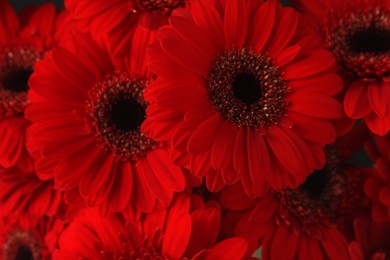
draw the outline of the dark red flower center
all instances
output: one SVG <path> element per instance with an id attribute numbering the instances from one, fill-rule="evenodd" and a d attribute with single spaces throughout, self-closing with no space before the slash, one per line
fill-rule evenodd
<path id="1" fill-rule="evenodd" d="M 365 53 L 372 53 L 376 55 L 384 54 L 390 51 L 390 30 L 386 28 L 376 28 L 373 26 L 366 28 L 362 28 L 357 30 L 349 36 L 348 40 L 348 44 L 352 52 L 356 54 Z"/>
<path id="2" fill-rule="evenodd" d="M 371 6 L 364 8 L 353 10 L 347 7 L 336 11 L 330 12 L 328 28 L 325 29 L 325 42 L 328 48 L 333 51 L 340 66 L 348 73 L 352 76 L 369 80 L 380 80 L 384 77 L 390 75 L 390 12 L 381 6 Z"/>
<path id="3" fill-rule="evenodd" d="M 163 14 L 167 14 L 171 13 L 174 9 L 185 6 L 185 0 L 133 0 L 134 5 L 135 3 L 136 10 L 152 12 L 153 13 Z"/>
<path id="4" fill-rule="evenodd" d="M 28 85 L 28 81 L 33 71 L 33 65 L 42 57 L 42 53 L 32 48 L 8 47 L 4 47 L 0 53 L 0 118 L 2 118 L 22 113 L 29 102 L 27 98 Z"/>
<path id="5" fill-rule="evenodd" d="M 42 251 L 40 243 L 36 239 L 30 232 L 26 231 L 19 230 L 12 233 L 8 236 L 6 241 L 3 246 L 3 260 L 38 260 L 42 259 Z"/>
<path id="6" fill-rule="evenodd" d="M 315 199 L 319 199 L 324 192 L 325 190 L 326 184 L 328 181 L 328 174 L 327 174 L 325 169 L 324 168 L 320 170 L 315 170 L 312 174 L 307 177 L 306 181 L 299 187 L 311 197 Z"/>
<path id="7" fill-rule="evenodd" d="M 237 74 L 232 84 L 233 93 L 235 97 L 243 102 L 249 106 L 250 105 L 255 103 L 260 100 L 260 99 L 262 95 L 262 89 L 261 85 L 259 81 L 253 74 L 247 72 L 243 72 Z"/>
<path id="8" fill-rule="evenodd" d="M 136 101 L 134 98 L 118 98 L 116 102 L 112 106 L 109 112 L 110 122 L 111 125 L 115 126 L 118 130 L 123 132 L 138 131 L 142 123 L 145 119 L 145 107 Z"/>
<path id="9" fill-rule="evenodd" d="M 4 89 L 13 92 L 17 93 L 22 92 L 27 92 L 28 88 L 28 81 L 30 77 L 33 72 L 32 68 L 19 68 L 12 70 L 6 75 L 5 76 L 2 81 Z"/>
<path id="10" fill-rule="evenodd" d="M 124 160 L 136 160 L 145 155 L 148 151 L 156 146 L 157 142 L 144 136 L 140 131 L 140 127 L 145 119 L 145 110 L 147 105 L 143 97 L 143 91 L 148 82 L 141 78 L 129 76 L 127 73 L 117 73 L 109 76 L 104 80 L 96 84 L 90 93 L 86 108 L 87 112 L 87 131 L 95 135 L 102 144 L 104 149 L 112 152 L 115 156 Z"/>
<path id="11" fill-rule="evenodd" d="M 269 57 L 243 49 L 241 52 L 233 50 L 227 50 L 216 57 L 213 63 L 212 69 L 208 76 L 206 85 L 209 91 L 209 99 L 216 110 L 226 119 L 239 126 L 245 126 L 253 128 L 266 128 L 274 124 L 278 124 L 285 115 L 289 103 L 287 99 L 289 92 L 289 88 L 283 79 L 280 71 Z"/>
<path id="12" fill-rule="evenodd" d="M 282 204 L 287 208 L 289 213 L 303 226 L 313 224 L 325 224 L 332 223 L 338 216 L 339 210 L 343 202 L 343 196 L 346 191 L 345 187 L 346 183 L 343 166 L 340 160 L 332 151 L 328 151 L 327 163 L 323 169 L 314 171 L 311 175 L 308 176 L 305 182 L 296 189 L 287 189 L 281 192 L 281 196 Z M 292 221 L 287 216 L 287 221 Z"/>

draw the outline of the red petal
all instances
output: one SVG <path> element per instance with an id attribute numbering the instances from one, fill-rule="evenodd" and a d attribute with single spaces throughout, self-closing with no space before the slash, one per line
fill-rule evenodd
<path id="1" fill-rule="evenodd" d="M 209 173 L 206 177 L 206 184 L 208 189 L 212 192 L 217 192 L 223 189 L 225 186 L 226 185 L 222 177 L 220 172 L 216 171 L 209 171 Z"/>
<path id="2" fill-rule="evenodd" d="M 291 95 L 291 103 L 290 110 L 301 114 L 314 117 L 332 119 L 341 118 L 343 115 L 343 111 L 341 106 L 339 102 L 335 99 L 326 95 L 317 93 L 304 92 L 298 92 Z"/>
<path id="3" fill-rule="evenodd" d="M 191 218 L 189 214 L 182 214 L 176 216 L 176 220 L 174 224 L 167 226 L 164 239 L 162 246 L 162 251 L 163 255 L 167 256 L 173 259 L 180 259 L 183 255 L 187 247 L 190 237 L 192 225 Z"/>
<path id="4" fill-rule="evenodd" d="M 245 0 L 227 0 L 225 8 L 224 21 L 224 27 L 226 46 L 231 47 L 229 46 L 234 46 L 237 50 L 241 50 L 245 41 L 247 32 L 248 22 L 246 2 Z"/>
<path id="5" fill-rule="evenodd" d="M 305 164 L 302 155 L 300 151 L 296 145 L 285 132 L 275 125 L 274 127 L 268 128 L 266 138 L 267 142 L 275 154 L 281 164 L 292 173 L 296 175 L 301 175 L 305 170 Z"/>
<path id="6" fill-rule="evenodd" d="M 323 251 L 320 246 L 318 240 L 312 238 L 308 236 L 301 236 L 301 238 L 299 242 L 298 253 L 299 259 L 313 259 L 324 260 Z"/>
<path id="7" fill-rule="evenodd" d="M 131 169 L 133 170 L 134 181 L 132 198 L 136 206 L 142 211 L 146 212 L 150 212 L 153 208 L 156 200 L 151 191 L 147 183 L 146 177 L 144 176 L 142 172 L 138 172 L 135 168 Z"/>
<path id="8" fill-rule="evenodd" d="M 170 22 L 176 32 L 182 37 L 190 44 L 191 44 L 200 51 L 204 53 L 205 55 L 213 58 L 218 51 L 215 44 L 211 40 L 194 22 L 194 21 L 185 17 L 173 15 L 170 19 Z"/>
<path id="9" fill-rule="evenodd" d="M 324 233 L 324 237 L 321 241 L 324 248 L 326 252 L 330 259 L 346 259 L 346 260 L 350 259 L 348 252 L 348 245 L 347 241 L 343 235 L 335 228 L 328 228 L 328 229 L 325 235 Z"/>
<path id="10" fill-rule="evenodd" d="M 180 168 L 172 163 L 169 156 L 167 150 L 163 149 L 156 148 L 147 154 L 147 159 L 149 163 L 153 168 L 154 173 L 158 179 L 160 183 L 164 184 L 166 188 L 174 192 L 180 192 L 184 190 L 185 186 L 185 180 L 184 175 Z"/>
<path id="11" fill-rule="evenodd" d="M 221 126 L 218 131 L 216 135 L 212 146 L 211 153 L 211 162 L 214 167 L 219 169 L 224 168 L 231 163 L 233 157 L 234 145 L 236 138 L 238 130 L 237 126 L 233 125 L 230 121 L 225 121 Z"/>
<path id="12" fill-rule="evenodd" d="M 253 19 L 248 35 L 248 39 L 249 45 L 253 48 L 254 52 L 259 53 L 264 52 L 263 49 L 267 42 L 273 30 L 275 19 L 275 8 L 273 3 L 267 1 L 262 3 L 262 4 L 257 11 Z"/>
<path id="13" fill-rule="evenodd" d="M 284 73 L 283 77 L 285 80 L 289 80 L 303 78 L 313 75 L 315 75 L 333 68 L 335 67 L 335 59 L 331 52 L 321 49 L 317 50 L 302 52 L 297 56 L 297 58 L 284 67 Z"/>
<path id="14" fill-rule="evenodd" d="M 371 110 L 370 103 L 369 105 L 367 86 L 364 82 L 357 81 L 350 86 L 345 95 L 344 100 L 344 104 L 343 102 L 345 112 L 348 116 L 352 118 L 357 119 L 361 118 L 367 115 Z"/>
<path id="15" fill-rule="evenodd" d="M 213 246 L 208 253 L 205 258 L 205 260 L 226 259 L 230 258 L 231 259 L 242 259 L 246 252 L 247 248 L 247 242 L 242 238 L 231 238 L 229 239 L 223 240 L 223 241 Z"/>
<path id="16" fill-rule="evenodd" d="M 85 172 L 85 174 L 81 177 L 80 184 L 80 193 L 84 196 L 88 196 L 93 194 L 97 192 L 107 180 L 111 172 L 114 161 L 113 157 L 111 155 L 103 154 L 99 153 L 95 159 L 95 163 L 94 163 L 92 168 Z"/>
<path id="17" fill-rule="evenodd" d="M 331 96 L 335 95 L 341 91 L 343 87 L 343 82 L 340 76 L 337 75 L 337 74 L 326 71 L 326 72 L 319 74 L 314 75 L 310 77 L 307 77 L 299 79 L 289 80 L 288 85 L 295 91 L 303 90 L 306 91 L 311 91 L 323 93 Z"/>
<path id="18" fill-rule="evenodd" d="M 223 122 L 221 119 L 219 114 L 215 114 L 208 118 L 197 127 L 193 134 L 188 142 L 188 145 L 187 149 L 191 154 L 198 153 L 205 151 L 210 149 L 213 143 L 216 134 L 218 130 Z"/>
<path id="19" fill-rule="evenodd" d="M 277 57 L 275 63 L 278 67 L 281 67 L 285 65 L 295 58 L 297 56 L 301 49 L 301 47 L 297 45 L 293 45 L 283 50 Z"/>
<path id="20" fill-rule="evenodd" d="M 168 29 L 160 29 L 157 36 L 160 41 L 161 46 L 169 57 L 176 62 L 181 65 L 188 70 L 196 73 L 201 76 L 207 76 L 210 70 L 211 64 L 211 57 L 206 56 L 195 48 L 188 44 L 178 36 L 174 38 L 172 37 L 165 37 L 164 34 L 172 33 L 172 30 Z"/>
<path id="21" fill-rule="evenodd" d="M 291 112 L 289 116 L 293 122 L 293 126 L 292 130 L 296 132 L 298 135 L 311 142 L 323 144 L 329 144 L 334 142 L 336 138 L 336 131 L 332 124 L 325 120 L 319 119 L 301 115 L 300 114 Z"/>
<path id="22" fill-rule="evenodd" d="M 256 185 L 260 185 L 264 184 L 265 176 L 273 173 L 270 173 L 270 163 L 268 149 L 265 142 L 259 132 L 255 130 L 248 128 L 247 131 L 247 149 L 248 161 L 251 179 Z"/>
<path id="23" fill-rule="evenodd" d="M 387 133 L 390 129 L 390 117 L 381 117 L 377 115 L 374 113 L 370 113 L 369 115 L 364 118 L 367 125 L 371 132 L 372 132 L 380 136 L 383 136 L 387 134 Z"/>
<path id="24" fill-rule="evenodd" d="M 390 207 L 390 187 L 383 187 L 380 191 L 378 197 L 381 202 L 385 205 L 389 207 Z"/>
<path id="25" fill-rule="evenodd" d="M 390 116 L 390 109 L 389 105 L 390 95 L 390 83 L 382 82 L 384 83 L 373 83 L 369 85 L 368 90 L 368 98 L 372 108 L 379 116 Z"/>
<path id="26" fill-rule="evenodd" d="M 137 162 L 136 165 L 137 172 L 142 175 L 143 175 L 149 188 L 149 191 L 153 193 L 155 196 L 157 198 L 165 203 L 169 203 L 171 200 L 173 196 L 173 191 L 169 190 L 166 186 L 164 182 L 160 182 L 158 178 L 157 179 L 158 172 L 155 172 L 153 167 L 149 163 L 147 159 L 142 159 Z"/>
<path id="27" fill-rule="evenodd" d="M 291 8 L 282 8 L 277 1 L 273 1 L 273 3 L 276 3 L 277 7 L 276 7 L 280 15 L 276 21 L 276 26 L 274 26 L 273 32 L 269 39 L 265 49 L 269 52 L 271 57 L 276 57 L 282 50 L 286 48 L 296 33 L 296 31 L 298 28 L 299 17 L 297 12 Z"/>
<path id="28" fill-rule="evenodd" d="M 51 34 L 53 29 L 52 26 L 53 26 L 56 14 L 56 9 L 54 4 L 52 3 L 46 3 L 35 9 L 30 18 L 27 25 L 30 30 L 38 35 L 38 34 L 43 36 Z"/>
<path id="29" fill-rule="evenodd" d="M 201 30 L 207 32 L 210 39 L 212 39 L 213 44 L 219 49 L 223 49 L 225 46 L 223 32 L 223 23 L 220 15 L 218 11 L 215 7 L 215 3 L 211 1 L 194 1 L 191 5 L 191 11 L 193 15 L 192 16 L 195 22 L 195 24 L 201 28 Z"/>
<path id="30" fill-rule="evenodd" d="M 296 254 L 299 237 L 299 236 L 292 231 L 292 228 L 282 224 L 279 227 L 275 233 L 272 243 L 271 248 L 270 255 L 271 255 L 273 259 L 278 259 L 293 260 L 296 258 Z"/>

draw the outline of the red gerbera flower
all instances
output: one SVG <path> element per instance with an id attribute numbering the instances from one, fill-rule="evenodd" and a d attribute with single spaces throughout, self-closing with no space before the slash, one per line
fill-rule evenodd
<path id="1" fill-rule="evenodd" d="M 390 136 L 387 136 L 382 137 L 374 136 L 375 143 L 367 143 L 366 148 L 367 151 L 375 165 L 373 169 L 367 169 L 368 173 L 367 172 L 364 188 L 367 197 L 371 199 L 373 203 L 372 212 L 372 217 L 375 221 L 384 222 L 390 222 Z"/>
<path id="2" fill-rule="evenodd" d="M 0 256 L 2 260 L 35 259 L 49 260 L 52 259 L 52 255 L 57 247 L 58 238 L 64 227 L 64 222 L 57 218 L 41 217 L 43 218 L 34 219 L 34 225 L 30 225 L 26 226 L 18 222 L 18 219 L 9 219 L 5 222 L 0 219 Z"/>
<path id="3" fill-rule="evenodd" d="M 160 29 L 157 36 L 158 42 L 151 49 L 150 67 L 158 75 L 158 79 L 145 91 L 145 96 L 151 103 L 147 110 L 148 118 L 142 126 L 145 132 L 157 140 L 169 140 L 176 151 L 173 156 L 177 162 L 190 168 L 195 175 L 207 177 L 208 187 L 212 190 L 221 189 L 225 183 L 231 184 L 241 180 L 248 194 L 253 196 L 266 194 L 270 186 L 278 191 L 286 187 L 297 187 L 313 169 L 320 169 L 324 163 L 323 145 L 335 141 L 336 133 L 331 120 L 342 116 L 342 107 L 332 96 L 342 88 L 341 80 L 335 73 L 335 63 L 331 53 L 322 48 L 316 34 L 306 31 L 298 14 L 292 8 L 284 8 L 276 1 L 233 0 L 219 1 L 198 0 L 192 3 L 190 11 L 174 12 L 170 20 L 171 25 Z"/>
<path id="4" fill-rule="evenodd" d="M 31 88 L 30 97 L 32 103 L 26 111 L 26 115 L 33 122 L 28 132 L 32 138 L 31 145 L 32 153 L 40 156 L 37 162 L 38 175 L 44 179 L 54 178 L 57 187 L 73 194 L 79 192 L 88 205 L 99 205 L 107 202 L 111 209 L 117 211 L 136 205 L 138 211 L 149 211 L 153 209 L 157 199 L 165 205 L 169 204 L 174 192 L 183 191 L 185 187 L 185 179 L 180 168 L 171 163 L 168 152 L 164 144 L 144 136 L 139 128 L 145 118 L 146 103 L 143 98 L 143 89 L 154 79 L 146 64 L 145 50 L 153 39 L 154 34 L 137 26 L 134 35 L 130 55 L 120 60 L 113 60 L 104 43 L 98 43 L 88 34 L 74 34 L 73 45 L 56 49 L 42 61 L 38 63 L 30 81 Z"/>
<path id="5" fill-rule="evenodd" d="M 388 0 L 351 0 L 345 1 L 323 0 L 316 1 L 292 0 L 293 3 L 313 20 L 322 33 L 325 44 L 335 55 L 341 70 L 345 75 L 350 84 L 344 99 L 344 108 L 347 115 L 352 118 L 364 118 L 371 131 L 379 135 L 385 135 L 390 130 L 390 109 L 388 100 L 390 100 L 390 8 Z"/>
<path id="6" fill-rule="evenodd" d="M 39 179 L 33 171 L 29 172 L 26 172 L 21 169 L 16 167 L 0 171 L 0 216 L 27 218 L 33 217 L 34 218 L 41 217 L 44 215 L 48 215 L 52 216 L 56 215 L 62 200 L 62 191 L 54 190 L 52 181 L 43 181 Z"/>
<path id="7" fill-rule="evenodd" d="M 155 30 L 167 23 L 170 15 L 173 10 L 181 7 L 185 7 L 190 0 L 117 0 L 113 1 L 99 0 L 65 0 L 65 6 L 70 12 L 74 20 L 80 29 L 85 30 L 91 29 L 94 33 L 109 33 L 110 39 L 113 44 L 112 47 L 115 54 L 123 54 L 128 51 L 128 46 L 131 42 L 132 35 L 130 30 L 138 21 L 145 28 Z"/>
<path id="8" fill-rule="evenodd" d="M 345 158 L 340 156 L 334 148 L 330 148 L 327 152 L 327 163 L 323 170 L 313 172 L 302 185 L 295 189 L 286 189 L 279 192 L 270 192 L 266 197 L 259 199 L 254 209 L 242 217 L 236 228 L 236 234 L 247 238 L 250 244 L 261 240 L 263 259 L 349 259 L 347 240 L 342 231 L 356 212 L 361 212 L 362 195 L 358 191 L 362 189 L 361 176 L 358 169 L 345 164 Z M 249 207 L 253 202 L 240 196 L 241 202 L 237 202 L 233 199 L 225 199 L 223 205 L 232 208 Z"/>
<path id="9" fill-rule="evenodd" d="M 390 227 L 389 223 L 376 223 L 366 216 L 363 215 L 356 218 L 353 223 L 355 235 L 353 241 L 349 243 L 349 249 L 352 260 L 364 260 L 368 259 L 373 260 L 384 260 L 389 259 L 390 255 Z"/>
<path id="10" fill-rule="evenodd" d="M 28 80 L 33 71 L 33 64 L 43 57 L 44 53 L 58 44 L 64 33 L 66 16 L 64 12 L 57 13 L 54 4 L 46 4 L 36 8 L 31 8 L 23 12 L 23 16 L 19 17 L 5 0 L 1 0 L 0 3 L 0 138 L 0 166 L 8 168 L 13 166 L 18 162 L 20 167 L 29 168 L 31 169 L 32 163 L 25 147 L 25 131 L 28 124 L 24 117 L 24 111 L 29 102 L 27 96 L 28 84 Z"/>
<path id="11" fill-rule="evenodd" d="M 219 231 L 220 221 L 220 209 L 217 204 L 213 203 L 202 204 L 195 208 L 191 205 L 188 197 L 183 194 L 175 195 L 171 206 L 164 210 L 155 210 L 145 215 L 137 222 L 126 221 L 119 215 L 112 215 L 106 218 L 101 217 L 91 210 L 82 212 L 69 226 L 63 233 L 59 240 L 59 251 L 55 254 L 58 259 L 134 259 L 235 259 L 242 259 L 246 251 L 247 246 L 244 239 L 235 237 L 216 243 L 216 239 Z"/>

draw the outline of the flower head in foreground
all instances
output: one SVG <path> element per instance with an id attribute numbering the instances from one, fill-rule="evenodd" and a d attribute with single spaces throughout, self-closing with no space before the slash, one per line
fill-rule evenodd
<path id="1" fill-rule="evenodd" d="M 71 14 L 75 22 L 81 30 L 86 30 L 91 29 L 94 33 L 101 34 L 109 34 L 112 43 L 111 47 L 116 56 L 121 55 L 128 52 L 128 46 L 131 42 L 132 34 L 131 28 L 136 24 L 140 23 L 145 29 L 155 30 L 168 23 L 168 19 L 172 11 L 178 8 L 186 7 L 191 0 L 117 0 L 112 2 L 104 0 L 66 0 L 64 4 Z"/>
<path id="2" fill-rule="evenodd" d="M 306 30 L 298 14 L 292 8 L 284 8 L 276 1 L 233 0 L 221 1 L 198 0 L 192 3 L 189 11 L 173 12 L 169 26 L 160 29 L 157 35 L 158 42 L 153 45 L 150 52 L 150 66 L 159 78 L 145 90 L 145 98 L 152 103 L 147 110 L 148 117 L 142 127 L 147 134 L 158 140 L 169 140 L 175 150 L 174 157 L 178 163 L 189 168 L 198 176 L 205 176 L 210 190 L 221 189 L 225 183 L 231 184 L 241 180 L 248 194 L 252 196 L 262 195 L 268 191 L 270 186 L 276 190 L 299 185 L 312 170 L 323 168 L 324 161 L 323 145 L 335 141 L 336 132 L 331 120 L 342 116 L 342 106 L 332 97 L 342 89 L 341 80 L 336 74 L 335 62 L 331 53 L 323 49 L 317 35 Z"/>
<path id="3" fill-rule="evenodd" d="M 130 210 L 136 205 L 139 212 L 152 210 L 157 200 L 168 206 L 174 192 L 185 190 L 185 180 L 181 169 L 171 163 L 168 152 L 162 143 L 146 137 L 140 130 L 140 126 L 144 120 L 147 103 L 143 98 L 143 89 L 154 79 L 146 65 L 145 50 L 155 35 L 137 26 L 132 43 L 130 56 L 119 60 L 113 60 L 108 51 L 104 40 L 96 41 L 88 34 L 75 34 L 72 44 L 56 49 L 35 67 L 36 71 L 30 79 L 31 90 L 30 95 L 32 104 L 28 107 L 26 115 L 33 122 L 28 132 L 32 139 L 29 147 L 33 154 L 37 156 L 37 171 L 39 176 L 44 179 L 54 178 L 56 187 L 67 192 L 79 192 L 89 206 L 107 204 L 111 210 L 120 211 L 126 208 Z"/>
<path id="4" fill-rule="evenodd" d="M 366 149 L 371 158 L 374 163 L 375 167 L 368 170 L 364 187 L 364 190 L 368 198 L 373 202 L 372 211 L 372 217 L 374 221 L 383 222 L 390 222 L 390 136 L 387 135 L 383 137 L 374 136 L 374 142 L 366 143 Z"/>
<path id="5" fill-rule="evenodd" d="M 317 1 L 293 0 L 297 7 L 304 13 L 311 18 L 322 33 L 325 46 L 334 53 L 341 71 L 345 76 L 350 85 L 346 90 L 344 101 L 344 108 L 347 115 L 354 119 L 364 118 L 371 131 L 379 135 L 385 135 L 390 129 L 390 108 L 388 100 L 390 99 L 390 6 L 387 0 L 352 0 L 344 1 L 322 0 Z"/>
<path id="6" fill-rule="evenodd" d="M 250 245 L 256 241 L 261 241 L 263 259 L 349 259 L 348 242 L 344 231 L 356 214 L 361 212 L 361 205 L 363 205 L 363 193 L 358 193 L 362 188 L 362 173 L 358 168 L 352 167 L 345 163 L 346 158 L 340 155 L 335 147 L 331 146 L 327 148 L 327 162 L 324 168 L 309 175 L 304 183 L 296 189 L 286 189 L 279 192 L 270 192 L 266 197 L 259 199 L 255 207 L 242 217 L 236 228 L 236 234 L 247 238 Z M 239 204 L 231 199 L 223 204 L 232 208 Z M 245 205 L 245 201 L 239 203 Z M 251 200 L 247 205 L 251 205 Z"/>
<path id="7" fill-rule="evenodd" d="M 170 207 L 164 211 L 156 209 L 149 213 L 142 216 L 140 220 L 136 222 L 126 221 L 121 215 L 112 215 L 106 218 L 102 218 L 93 211 L 89 210 L 82 212 L 69 226 L 62 234 L 59 240 L 59 249 L 56 255 L 57 259 L 115 259 L 127 259 L 131 260 L 144 259 L 208 259 L 242 259 L 246 251 L 247 246 L 244 239 L 235 237 L 216 242 L 220 224 L 220 209 L 216 203 L 203 204 L 196 208 L 190 207 L 190 199 L 182 194 L 175 196 Z"/>
<path id="8" fill-rule="evenodd" d="M 25 147 L 25 133 L 28 123 L 24 116 L 24 111 L 29 102 L 27 95 L 29 78 L 33 71 L 34 64 L 43 57 L 44 53 L 52 49 L 54 46 L 58 45 L 66 30 L 65 22 L 67 17 L 64 12 L 57 13 L 54 4 L 47 4 L 34 8 L 30 8 L 20 19 L 15 12 L 5 0 L 1 0 L 0 5 L 0 117 L 0 166 L 8 168 L 13 166 L 18 163 L 20 167 L 31 170 L 32 166 L 32 162 Z"/>

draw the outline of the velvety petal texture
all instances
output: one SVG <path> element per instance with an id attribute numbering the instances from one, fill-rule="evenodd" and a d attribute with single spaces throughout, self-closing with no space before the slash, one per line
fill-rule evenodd
<path id="1" fill-rule="evenodd" d="M 237 237 L 233 237 L 226 239 L 217 239 L 221 214 L 221 209 L 215 202 L 203 203 L 200 197 L 190 197 L 185 194 L 177 194 L 167 209 L 155 209 L 151 212 L 143 215 L 139 221 L 129 221 L 119 214 L 113 214 L 103 218 L 95 211 L 89 209 L 82 211 L 60 236 L 59 241 L 59 249 L 56 253 L 57 259 L 81 258 L 86 259 L 118 259 L 122 258 L 133 259 L 153 258 L 162 259 L 216 259 L 223 258 L 240 259 L 246 254 L 247 246 L 245 239 Z M 78 243 L 74 241 L 73 237 L 78 237 Z"/>
<path id="2" fill-rule="evenodd" d="M 105 37 L 96 40 L 88 33 L 76 33 L 70 42 L 55 50 L 36 66 L 35 71 L 30 80 L 31 90 L 29 94 L 32 103 L 25 112 L 32 124 L 27 133 L 32 137 L 29 149 L 36 159 L 37 174 L 44 179 L 53 180 L 56 188 L 69 192 L 78 189 L 80 195 L 88 206 L 100 206 L 115 211 L 125 211 L 133 217 L 139 216 L 140 212 L 153 210 L 157 202 L 167 206 L 172 199 L 174 192 L 184 191 L 185 180 L 181 169 L 170 162 L 168 149 L 164 143 L 145 137 L 139 128 L 145 118 L 146 103 L 143 98 L 143 89 L 154 78 L 147 68 L 146 49 L 154 38 L 155 33 L 147 31 L 140 27 L 134 27 L 134 33 L 131 55 L 118 60 L 112 57 Z"/>
<path id="3" fill-rule="evenodd" d="M 33 163 L 26 149 L 26 129 L 29 124 L 24 117 L 24 111 L 29 102 L 27 95 L 29 77 L 32 73 L 34 65 L 47 52 L 58 45 L 62 39 L 66 38 L 69 27 L 66 23 L 70 20 L 64 11 L 57 12 L 54 5 L 49 3 L 36 7 L 32 7 L 22 10 L 22 15 L 18 16 L 7 1 L 1 1 L 0 12 L 0 38 L 0 137 L 0 167 L 9 168 L 16 166 L 27 171 L 33 171 Z"/>
<path id="4" fill-rule="evenodd" d="M 335 55 L 340 73 L 345 80 L 344 110 L 348 117 L 355 119 L 364 119 L 371 132 L 381 136 L 385 135 L 390 129 L 390 115 L 388 107 L 389 94 L 390 53 L 388 40 L 385 40 L 390 31 L 388 20 L 390 8 L 387 0 L 350 0 L 346 1 L 324 0 L 315 1 L 297 0 L 291 0 L 292 5 L 300 11 L 308 21 L 321 32 L 323 43 Z M 364 39 L 370 39 L 367 43 Z M 375 45 L 369 44 L 375 42 Z"/>
<path id="5" fill-rule="evenodd" d="M 143 125 L 143 131 L 153 138 L 171 143 L 175 151 L 186 159 L 176 163 L 190 169 L 195 176 L 204 176 L 212 186 L 207 187 L 212 191 L 241 180 L 248 195 L 255 197 L 264 195 L 271 188 L 278 190 L 288 187 L 297 187 L 311 171 L 324 167 L 322 147 L 336 139 L 334 120 L 343 117 L 342 107 L 334 97 L 342 88 L 342 83 L 336 72 L 334 56 L 317 41 L 308 42 L 305 38 L 320 37 L 302 25 L 299 14 L 290 8 L 283 7 L 276 1 L 258 2 L 241 0 L 211 1 L 196 0 L 189 10 L 174 11 L 168 25 L 157 32 L 157 41 L 150 49 L 150 68 L 159 78 L 145 90 L 145 97 L 151 104 L 147 111 L 148 117 Z M 333 84 L 324 84 L 323 79 L 329 79 Z M 311 134 L 318 130 L 322 134 Z"/>

